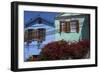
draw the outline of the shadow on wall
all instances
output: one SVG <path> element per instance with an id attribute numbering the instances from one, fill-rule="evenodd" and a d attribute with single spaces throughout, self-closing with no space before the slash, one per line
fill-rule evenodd
<path id="1" fill-rule="evenodd" d="M 85 20 L 84 20 L 82 28 L 81 33 L 82 40 L 90 40 L 90 15 L 89 14 L 85 16 Z"/>

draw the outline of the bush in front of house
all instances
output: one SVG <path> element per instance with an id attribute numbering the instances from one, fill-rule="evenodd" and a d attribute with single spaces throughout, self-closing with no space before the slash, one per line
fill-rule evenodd
<path id="1" fill-rule="evenodd" d="M 90 49 L 90 45 L 89 41 L 85 40 L 82 40 L 76 43 L 74 42 L 73 44 L 72 42 L 69 49 L 71 50 L 70 53 L 70 57 L 73 59 L 81 59 L 85 58 L 88 53 Z"/>
<path id="2" fill-rule="evenodd" d="M 49 43 L 48 44 L 43 47 L 45 48 L 42 48 L 42 51 L 40 57 L 41 60 L 54 60 L 67 59 L 71 58 L 72 59 L 81 59 L 85 57 L 89 50 L 90 46 L 90 45 L 89 41 L 85 40 L 82 40 L 78 42 L 74 42 L 69 44 L 70 43 L 63 40 L 59 41 L 56 41 Z"/>
<path id="3" fill-rule="evenodd" d="M 60 58 L 64 57 L 65 53 L 66 55 L 65 51 L 65 46 L 67 48 L 69 47 L 68 42 L 66 42 L 62 40 L 60 41 L 55 41 L 48 44 L 43 48 L 42 47 L 41 58 L 43 60 L 53 60 L 62 59 Z M 67 54 L 68 54 L 69 53 L 67 53 Z M 67 50 L 66 51 L 67 52 Z"/>

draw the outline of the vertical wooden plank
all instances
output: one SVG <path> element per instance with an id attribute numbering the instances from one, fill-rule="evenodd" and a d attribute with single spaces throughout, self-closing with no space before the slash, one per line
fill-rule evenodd
<path id="1" fill-rule="evenodd" d="M 65 33 L 70 32 L 70 22 L 68 21 L 63 21 L 65 22 L 60 22 L 60 32 L 67 32 Z"/>
<path id="2" fill-rule="evenodd" d="M 76 24 L 76 31 L 78 34 L 79 30 L 79 21 L 77 19 Z"/>
<path id="3" fill-rule="evenodd" d="M 67 21 L 66 24 L 67 27 L 65 28 L 67 29 L 66 32 L 70 32 L 70 21 Z"/>
<path id="4" fill-rule="evenodd" d="M 32 41 L 32 30 L 34 29 L 28 29 L 28 41 Z"/>
<path id="5" fill-rule="evenodd" d="M 25 30 L 24 35 L 24 42 L 28 41 L 28 32 L 29 31 Z"/>
<path id="6" fill-rule="evenodd" d="M 61 26 L 62 22 L 60 20 L 60 26 L 59 31 L 61 34 L 62 30 L 62 24 Z"/>

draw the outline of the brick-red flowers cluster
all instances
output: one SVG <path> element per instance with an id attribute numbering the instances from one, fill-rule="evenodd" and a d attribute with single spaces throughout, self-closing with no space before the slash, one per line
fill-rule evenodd
<path id="1" fill-rule="evenodd" d="M 43 49 L 42 47 L 41 57 L 40 55 L 41 60 L 53 60 L 66 59 L 70 59 L 68 58 L 75 59 L 80 59 L 85 58 L 87 53 L 88 53 L 90 48 L 90 44 L 89 41 L 85 40 L 80 40 L 82 41 L 70 43 L 63 40 L 59 41 L 56 41 L 49 43 L 45 46 L 44 47 Z"/>

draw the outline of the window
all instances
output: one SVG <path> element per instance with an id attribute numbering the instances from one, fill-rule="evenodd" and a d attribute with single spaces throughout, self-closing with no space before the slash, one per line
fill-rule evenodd
<path id="1" fill-rule="evenodd" d="M 79 24 L 78 20 L 75 20 L 71 21 L 61 21 L 60 24 L 60 32 L 67 32 L 65 33 L 72 32 L 77 32 L 78 34 L 79 30 Z"/>
<path id="2" fill-rule="evenodd" d="M 78 34 L 79 30 L 79 24 L 78 20 L 73 20 L 75 21 L 70 21 L 70 26 L 71 32 L 77 32 Z"/>
<path id="3" fill-rule="evenodd" d="M 46 30 L 43 28 L 38 28 L 40 29 L 35 29 L 31 32 L 33 32 L 32 35 L 32 39 L 36 41 L 41 41 L 45 40 L 45 36 Z"/>
<path id="4" fill-rule="evenodd" d="M 70 32 L 70 22 L 60 22 L 60 32 Z"/>
<path id="5" fill-rule="evenodd" d="M 34 40 L 37 41 L 41 41 L 45 40 L 45 38 L 46 30 L 44 28 L 40 28 L 38 29 L 29 29 L 25 31 L 25 38 L 24 36 L 25 40 L 23 41 L 30 41 Z"/>
<path id="6" fill-rule="evenodd" d="M 45 40 L 46 29 L 42 28 L 38 28 L 40 29 L 37 29 L 37 37 L 38 41 L 41 41 Z"/>

